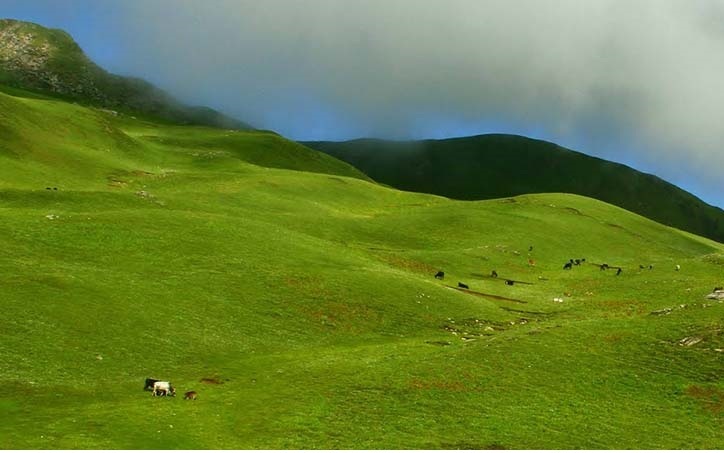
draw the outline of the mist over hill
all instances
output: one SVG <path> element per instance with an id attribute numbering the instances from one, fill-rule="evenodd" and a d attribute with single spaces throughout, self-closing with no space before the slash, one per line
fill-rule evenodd
<path id="1" fill-rule="evenodd" d="M 61 30 L 51 29 L 32 23 L 8 19 L 0 19 L 0 83 L 25 89 L 48 93 L 83 104 L 150 115 L 173 122 L 242 130 L 251 129 L 249 125 L 210 108 L 184 105 L 164 91 L 139 78 L 119 76 L 109 73 L 90 60 L 69 34 Z"/>
<path id="2" fill-rule="evenodd" d="M 307 146 L 327 153 L 353 165 L 377 181 L 404 190 L 435 194 L 463 200 L 480 200 L 506 197 L 530 193 L 560 192 L 578 194 L 602 200 L 668 225 L 724 242 L 724 210 L 707 204 L 693 195 L 655 176 L 643 173 L 624 165 L 589 156 L 548 142 L 515 135 L 492 134 L 451 139 L 411 141 L 405 142 L 364 139 L 342 142 L 304 142 Z"/>

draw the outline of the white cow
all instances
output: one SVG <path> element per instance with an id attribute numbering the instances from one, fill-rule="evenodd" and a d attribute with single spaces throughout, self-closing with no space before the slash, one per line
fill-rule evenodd
<path id="1" fill-rule="evenodd" d="M 175 387 L 171 386 L 170 382 L 164 381 L 158 381 L 153 384 L 153 388 L 152 395 L 154 396 L 158 396 L 162 394 L 164 396 L 175 396 Z"/>

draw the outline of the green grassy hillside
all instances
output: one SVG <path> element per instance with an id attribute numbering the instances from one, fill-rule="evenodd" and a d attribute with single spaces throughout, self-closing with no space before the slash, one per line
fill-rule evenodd
<path id="1" fill-rule="evenodd" d="M 723 282 L 724 245 L 661 225 L 611 205 L 585 197 L 555 193 L 470 202 L 392 190 L 368 181 L 350 166 L 272 134 L 165 125 L 49 100 L 0 95 L 0 302 L 4 315 L 0 320 L 0 449 L 105 449 L 454 448 L 724 448 L 724 304 L 703 297 Z M 181 393 L 175 398 L 154 397 L 141 389 L 146 376 L 171 380 Z M 586 258 L 586 264 L 564 271 L 561 266 L 571 258 Z M 621 276 L 593 265 L 603 262 L 624 268 Z M 182 392 L 197 390 L 198 401 L 183 401 Z M 471 293 L 453 289 L 459 281 L 469 284 Z M 440 268 L 447 273 L 444 281 L 432 278 Z"/>
<path id="2" fill-rule="evenodd" d="M 498 198 L 524 194 L 558 192 L 579 194 L 604 201 L 645 216 L 662 223 L 724 242 L 724 211 L 708 204 L 675 186 L 652 175 L 641 173 L 629 167 L 566 149 L 551 143 L 519 136 L 492 134 L 463 138 L 409 142 L 395 142 L 376 140 L 357 140 L 346 142 L 309 142 L 304 144 L 352 164 L 377 181 L 404 190 L 435 194 L 463 200 L 476 200 Z"/>
<path id="3" fill-rule="evenodd" d="M 89 105 L 124 111 L 138 112 L 178 123 L 204 125 L 232 129 L 252 129 L 249 125 L 207 107 L 187 106 L 181 103 L 162 90 L 141 79 L 110 74 L 90 60 L 69 34 L 62 30 L 46 28 L 37 24 L 9 19 L 0 19 L 0 83 L 51 94 Z"/>

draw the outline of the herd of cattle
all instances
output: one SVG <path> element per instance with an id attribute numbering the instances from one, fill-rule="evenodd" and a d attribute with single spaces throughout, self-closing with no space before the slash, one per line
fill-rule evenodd
<path id="1" fill-rule="evenodd" d="M 176 394 L 176 389 L 172 386 L 170 382 L 149 378 L 148 377 L 145 381 L 144 391 L 151 391 L 153 396 L 169 396 L 174 397 Z M 196 400 L 198 395 L 196 391 L 189 391 L 184 394 L 184 400 Z"/>
<path id="2" fill-rule="evenodd" d="M 574 259 L 572 258 L 563 265 L 563 270 L 572 270 L 573 266 L 579 266 L 586 263 L 586 258 L 578 258 Z M 602 272 L 611 269 L 616 269 L 616 276 L 621 275 L 623 271 L 623 268 L 619 266 L 612 266 L 606 263 L 599 264 L 589 263 L 598 267 Z M 442 280 L 446 277 L 444 271 L 440 270 L 433 276 L 437 279 Z M 516 281 L 509 279 L 503 279 L 506 285 L 513 286 Z M 468 285 L 462 282 L 458 282 L 458 288 L 463 289 L 469 289 Z M 490 277 L 497 279 L 499 278 L 498 274 L 496 270 L 492 270 Z M 675 271 L 680 271 L 681 268 L 679 264 L 675 264 Z M 535 266 L 535 262 L 529 259 L 528 262 L 530 266 Z M 640 271 L 647 268 L 643 265 L 639 265 Z M 649 264 L 648 269 L 653 271 L 653 265 Z M 529 246 L 529 252 L 533 250 L 533 246 Z"/>

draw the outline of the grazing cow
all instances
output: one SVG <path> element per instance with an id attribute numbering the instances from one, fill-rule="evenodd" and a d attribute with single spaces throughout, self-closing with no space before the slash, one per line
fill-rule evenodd
<path id="1" fill-rule="evenodd" d="M 174 387 L 169 382 L 165 381 L 158 381 L 154 383 L 153 387 L 152 396 L 175 396 L 176 392 Z"/>
<path id="2" fill-rule="evenodd" d="M 585 258 L 581 258 L 581 262 L 585 262 L 587 260 Z"/>
<path id="3" fill-rule="evenodd" d="M 469 286 L 461 282 L 459 282 L 458 285 L 459 288 L 465 289 L 469 289 Z"/>
<path id="4" fill-rule="evenodd" d="M 679 264 L 678 263 L 675 267 L 676 272 L 677 271 L 680 271 L 681 268 Z"/>
<path id="5" fill-rule="evenodd" d="M 144 387 L 144 391 L 148 391 L 153 390 L 154 384 L 157 382 L 159 382 L 159 380 L 150 378 L 146 378 Z"/>
<path id="6" fill-rule="evenodd" d="M 196 400 L 197 398 L 197 392 L 193 391 L 189 391 L 184 394 L 184 400 Z"/>
<path id="7" fill-rule="evenodd" d="M 646 267 L 643 265 L 639 265 L 639 269 L 642 270 Z"/>
<path id="8" fill-rule="evenodd" d="M 573 263 L 569 262 L 567 263 L 563 266 L 563 270 L 571 270 L 572 268 L 572 264 Z"/>
<path id="9" fill-rule="evenodd" d="M 443 271 L 439 271 L 435 274 L 435 278 L 440 280 L 444 279 L 444 275 L 445 275 Z"/>
<path id="10" fill-rule="evenodd" d="M 600 270 L 607 270 L 609 267 L 609 265 L 604 263 L 600 265 Z"/>
<path id="11" fill-rule="evenodd" d="M 53 190 L 56 191 L 59 189 L 57 187 L 53 187 Z"/>
<path id="12" fill-rule="evenodd" d="M 505 284 L 511 286 L 515 285 L 514 284 L 514 281 L 512 280 L 505 280 Z"/>
<path id="13" fill-rule="evenodd" d="M 528 249 L 529 252 L 533 250 L 533 246 L 531 244 L 529 247 L 529 251 Z"/>
<path id="14" fill-rule="evenodd" d="M 498 273 L 494 269 L 491 273 L 491 277 L 496 278 L 498 278 Z"/>
<path id="15" fill-rule="evenodd" d="M 617 270 L 616 274 L 617 276 L 621 274 L 622 272 L 622 268 L 619 267 Z"/>
<path id="16" fill-rule="evenodd" d="M 652 270 L 653 269 L 653 265 L 649 265 L 649 270 Z"/>
<path id="17" fill-rule="evenodd" d="M 46 187 L 46 190 L 51 190 L 51 188 L 50 187 Z"/>
<path id="18" fill-rule="evenodd" d="M 581 260 L 579 259 L 575 259 L 574 262 L 575 266 L 576 264 L 577 266 L 581 264 Z"/>

